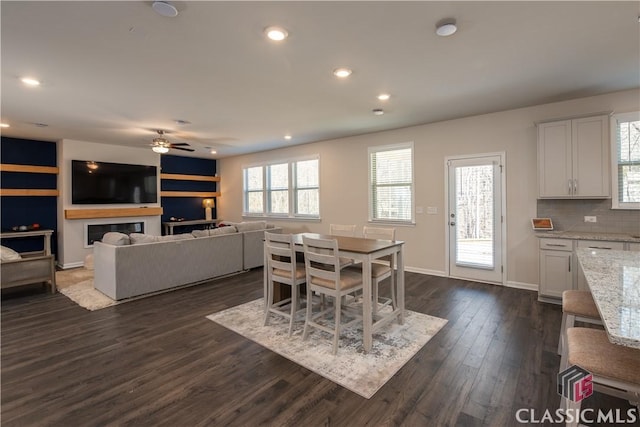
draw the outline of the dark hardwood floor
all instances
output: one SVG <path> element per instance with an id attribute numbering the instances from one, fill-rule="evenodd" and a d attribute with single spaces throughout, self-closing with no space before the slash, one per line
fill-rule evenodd
<path id="1" fill-rule="evenodd" d="M 519 408 L 533 408 L 540 417 L 545 409 L 555 411 L 559 404 L 555 379 L 560 361 L 556 353 L 561 316 L 560 306 L 538 303 L 534 292 L 410 273 L 406 274 L 407 309 L 449 319 L 449 323 L 368 401 L 205 318 L 208 314 L 262 297 L 262 269 L 258 270 L 92 312 L 79 307 L 61 294 L 50 295 L 38 288 L 12 295 L 3 295 L 1 319 L 1 421 L 3 426 L 75 426 L 120 425 L 150 426 L 255 425 L 292 426 L 435 426 L 518 425 L 515 415 Z M 582 405 L 586 408 L 630 408 L 626 402 L 596 393 Z"/>

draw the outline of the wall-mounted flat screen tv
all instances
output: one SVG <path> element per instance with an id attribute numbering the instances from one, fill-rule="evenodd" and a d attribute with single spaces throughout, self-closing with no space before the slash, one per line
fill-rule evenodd
<path id="1" fill-rule="evenodd" d="M 158 196 L 157 181 L 157 166 L 151 166 L 79 160 L 72 160 L 72 204 L 121 204 L 144 203 L 157 203 Z"/>

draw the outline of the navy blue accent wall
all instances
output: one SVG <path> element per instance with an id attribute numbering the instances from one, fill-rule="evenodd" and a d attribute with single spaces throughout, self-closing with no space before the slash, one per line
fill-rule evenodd
<path id="1" fill-rule="evenodd" d="M 55 254 L 57 250 L 57 196 L 1 196 L 0 201 L 0 226 L 3 231 L 9 231 L 13 226 L 39 224 L 41 229 L 54 229 L 51 245 L 52 252 Z M 57 166 L 56 143 L 39 141 L 0 137 L 0 161 L 4 164 L 13 164 L 43 166 Z M 2 188 L 45 189 L 55 189 L 57 184 L 57 176 L 53 174 L 27 173 L 17 172 L 1 172 L 0 179 Z M 37 251 L 43 249 L 43 237 L 19 239 L 3 239 L 1 244 L 20 252 Z"/>
<path id="2" fill-rule="evenodd" d="M 167 155 L 161 155 L 161 173 L 170 174 L 214 176 L 216 172 L 216 160 Z M 161 204 L 163 208 L 162 221 L 169 221 L 170 217 L 182 218 L 190 220 L 204 219 L 205 214 L 201 197 L 161 197 Z M 161 191 L 209 192 L 217 191 L 217 182 L 161 179 Z M 174 231 L 178 233 L 187 232 L 192 229 L 201 227 L 184 227 Z M 212 208 L 213 219 L 217 217 L 216 209 Z"/>

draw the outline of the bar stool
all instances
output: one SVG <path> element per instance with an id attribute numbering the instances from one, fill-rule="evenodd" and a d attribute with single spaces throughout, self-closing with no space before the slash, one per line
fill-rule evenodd
<path id="1" fill-rule="evenodd" d="M 632 404 L 637 406 L 640 399 L 640 349 L 632 348 L 614 344 L 610 342 L 605 331 L 591 328 L 568 328 L 567 333 L 567 339 L 560 365 L 560 372 L 564 371 L 567 367 L 576 365 L 591 373 L 592 377 L 593 390 L 627 400 Z M 574 402 L 563 396 L 561 406 L 575 414 L 580 410 L 581 401 Z M 579 425 L 579 419 L 575 419 L 573 423 L 566 422 L 566 426 L 575 426 Z"/>
<path id="2" fill-rule="evenodd" d="M 558 354 L 562 354 L 564 343 L 566 340 L 566 333 L 567 329 L 573 327 L 576 320 L 581 322 L 599 325 L 603 325 L 598 312 L 597 307 L 590 292 L 578 290 L 565 290 L 562 295 L 562 305 L 563 313 L 558 348 Z"/>

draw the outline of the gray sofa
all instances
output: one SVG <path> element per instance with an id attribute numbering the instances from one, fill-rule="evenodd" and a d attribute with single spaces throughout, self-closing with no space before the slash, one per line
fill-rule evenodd
<path id="1" fill-rule="evenodd" d="M 192 232 L 199 237 L 189 235 L 161 236 L 163 237 L 131 234 L 131 241 L 137 240 L 135 244 L 98 242 L 94 242 L 94 287 L 112 299 L 119 300 L 161 291 L 181 286 L 210 280 L 214 278 L 238 272 L 263 265 L 263 238 L 265 229 L 255 224 L 240 223 L 225 230 L 226 234 L 207 235 L 208 231 Z M 280 228 L 268 227 L 269 232 L 282 232 Z"/>

